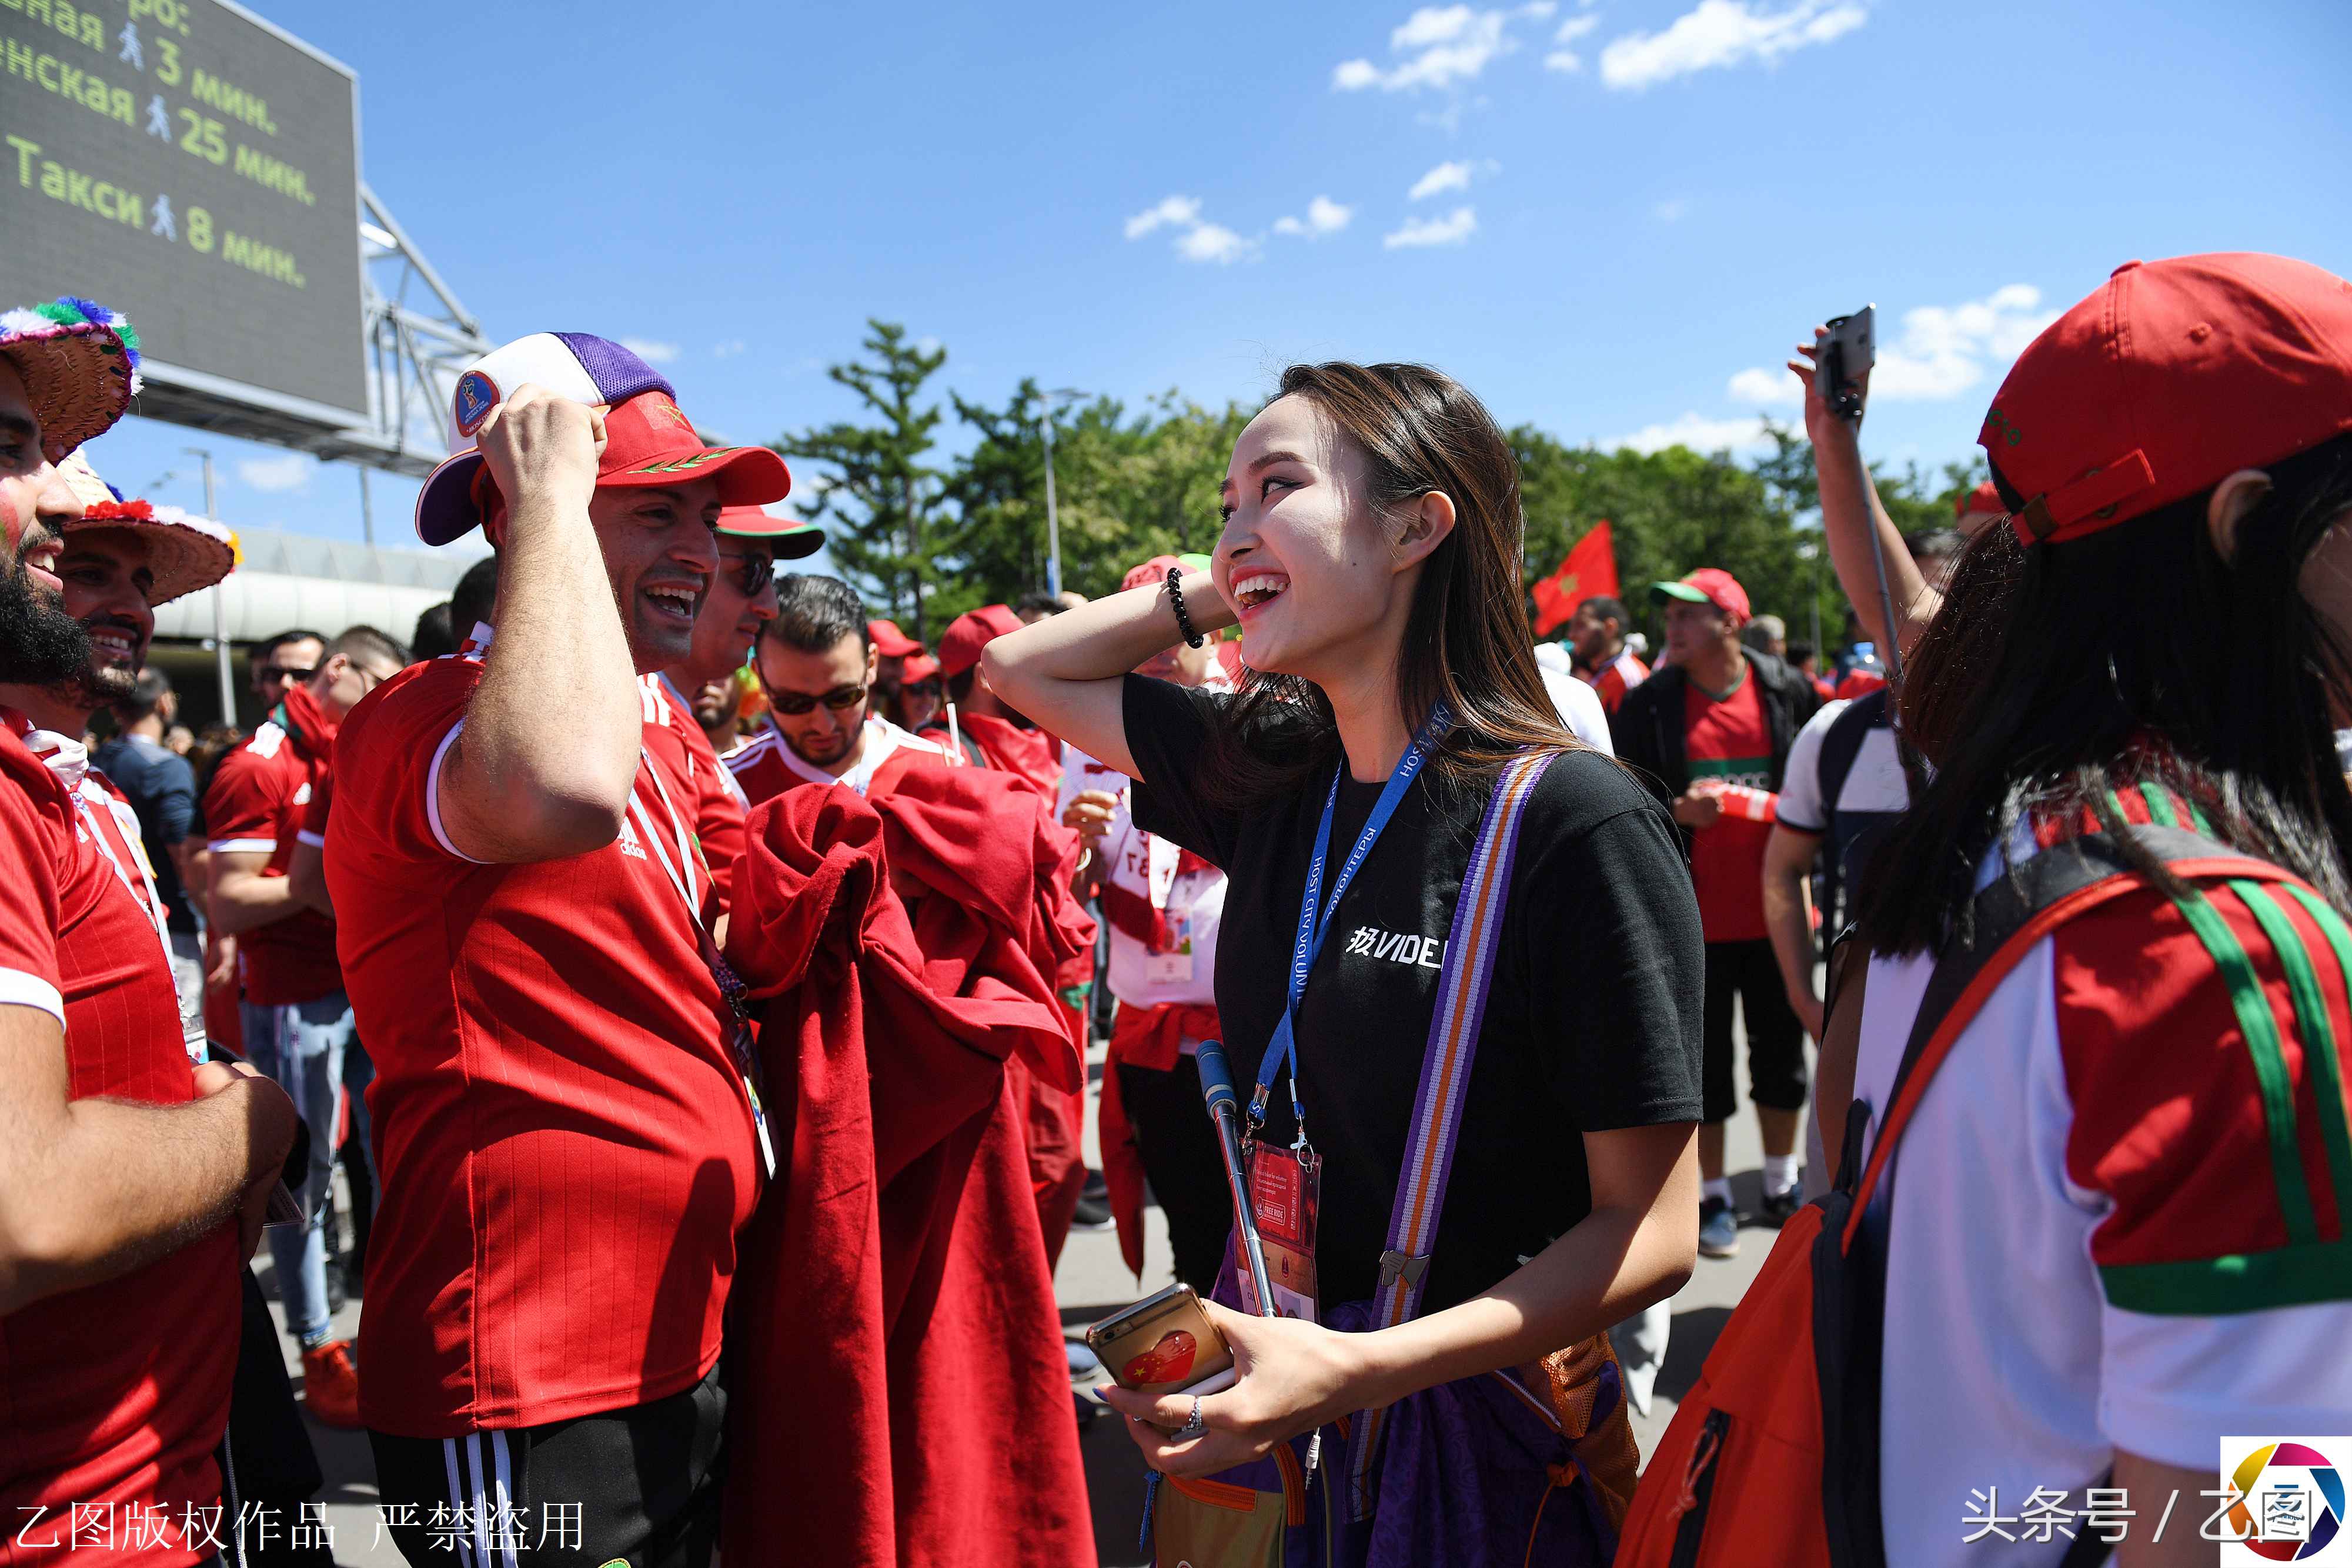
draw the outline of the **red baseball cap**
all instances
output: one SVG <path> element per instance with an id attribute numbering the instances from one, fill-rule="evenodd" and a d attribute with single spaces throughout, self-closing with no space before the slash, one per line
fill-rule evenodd
<path id="1" fill-rule="evenodd" d="M 976 666 L 983 648 L 997 637 L 1022 629 L 1023 622 L 1009 606 L 1000 603 L 980 608 L 958 617 L 942 634 L 938 660 L 943 675 L 950 679 Z"/>
<path id="2" fill-rule="evenodd" d="M 605 407 L 606 444 L 599 461 L 597 486 L 660 486 L 709 476 L 719 482 L 721 505 L 755 507 L 786 497 L 792 478 L 782 458 L 766 447 L 715 447 L 705 442 L 674 400 L 674 389 L 630 350 L 606 340 L 578 333 L 538 333 L 510 342 L 470 366 L 456 382 L 451 406 L 451 456 L 436 469 L 418 494 L 415 530 L 426 545 L 446 545 L 488 520 L 503 507 L 474 441 L 491 411 L 507 394 L 529 382 L 581 404 Z"/>
<path id="3" fill-rule="evenodd" d="M 893 620 L 876 619 L 868 622 L 866 627 L 868 639 L 881 657 L 899 657 L 920 654 L 923 651 L 921 643 L 903 633 Z"/>
<path id="4" fill-rule="evenodd" d="M 1653 600 L 1671 598 L 1692 603 L 1709 603 L 1724 612 L 1735 626 L 1745 624 L 1751 617 L 1749 600 L 1743 588 L 1727 570 L 1708 568 L 1696 570 L 1677 581 L 1653 583 L 1651 592 Z"/>
<path id="5" fill-rule="evenodd" d="M 1954 500 L 1956 521 L 1976 514 L 2005 515 L 2009 510 L 1996 486 L 1988 480 Z"/>
<path id="6" fill-rule="evenodd" d="M 907 657 L 902 668 L 902 683 L 907 685 L 913 685 L 937 677 L 940 671 L 939 662 L 919 653 Z"/>
<path id="7" fill-rule="evenodd" d="M 2352 283 L 2311 264 L 2263 254 L 2231 252 L 2126 264 L 2031 343 L 2006 378 L 1984 423 L 1979 440 L 2009 487 L 2029 498 L 2011 525 L 2026 544 L 2075 539 L 2198 494 L 2238 469 L 2276 463 L 2352 429 Z"/>
<path id="8" fill-rule="evenodd" d="M 723 506 L 715 527 L 718 533 L 760 540 L 769 545 L 776 560 L 801 559 L 816 552 L 825 542 L 824 531 L 803 519 L 789 516 L 776 516 L 757 506 Z"/>

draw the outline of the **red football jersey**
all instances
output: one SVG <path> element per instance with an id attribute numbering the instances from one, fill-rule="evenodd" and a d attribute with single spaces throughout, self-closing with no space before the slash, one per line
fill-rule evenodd
<path id="1" fill-rule="evenodd" d="M 236 1229 L 226 1225 L 145 1267 L 114 1280 L 47 1297 L 0 1319 L 0 1556 L 10 1563 L 186 1564 L 218 1549 L 190 1550 L 177 1527 L 188 1510 L 217 1505 L 221 1481 L 212 1455 L 226 1425 L 241 1318 Z M 0 734 L 0 1001 L 37 1008 L 61 1019 L 72 1094 L 181 1105 L 195 1098 L 172 977 L 149 919 L 98 851 L 65 786 L 11 734 Z"/>
<path id="2" fill-rule="evenodd" d="M 492 865 L 468 861 L 449 843 L 436 805 L 439 769 L 483 673 L 479 658 L 459 654 L 412 667 L 369 695 L 345 721 L 325 858 L 349 991 L 378 1074 L 369 1095 L 384 1196 L 372 1232 L 361 1343 L 362 1417 L 371 1427 L 423 1438 L 531 1426 L 632 1406 L 689 1388 L 717 1362 L 739 1228 L 751 1215 L 761 1181 L 751 1113 L 721 1019 L 731 1017 L 704 959 L 689 907 L 708 896 L 685 812 L 657 762 L 642 767 L 623 834 L 604 850 L 553 862 Z"/>
<path id="3" fill-rule="evenodd" d="M 280 708 L 291 724 L 269 719 L 221 759 L 203 802 L 210 852 L 260 852 L 268 855 L 263 876 L 284 876 L 314 791 L 328 774 L 333 731 L 305 688 L 295 687 Z M 313 1001 L 342 988 L 343 979 L 337 958 L 335 922 L 313 910 L 306 909 L 241 934 L 238 938 L 247 1000 L 258 1006 Z"/>
<path id="4" fill-rule="evenodd" d="M 716 897 L 705 915 L 713 920 L 728 907 L 728 894 L 735 860 L 745 847 L 745 800 L 689 709 L 661 675 L 640 677 L 646 709 L 646 750 L 670 769 L 670 783 L 683 792 L 673 796 L 683 813 L 691 799 L 692 824 Z"/>
<path id="5" fill-rule="evenodd" d="M 1761 900 L 1761 867 L 1772 824 L 1725 814 L 1694 836 L 1691 864 L 1705 939 L 1711 944 L 1756 940 L 1769 936 Z M 1706 779 L 1772 790 L 1770 731 L 1752 672 L 1729 697 L 1717 702 L 1694 682 L 1686 683 L 1685 711 L 1686 758 L 1693 783 Z"/>
<path id="6" fill-rule="evenodd" d="M 1589 673 L 1580 673 L 1580 677 L 1595 688 L 1606 714 L 1613 718 L 1627 692 L 1646 679 L 1649 670 L 1630 649 L 1624 649 L 1608 663 Z"/>

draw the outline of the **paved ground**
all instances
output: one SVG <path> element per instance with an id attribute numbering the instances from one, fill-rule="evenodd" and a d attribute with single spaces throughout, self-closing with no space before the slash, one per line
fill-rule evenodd
<path id="1" fill-rule="evenodd" d="M 1714 1339 L 1770 1249 L 1773 1231 L 1752 1225 L 1743 1230 L 1740 1256 L 1729 1260 L 1699 1260 L 1696 1274 L 1674 1302 L 1674 1330 L 1651 1413 L 1633 1419 L 1645 1456 L 1671 1419 L 1676 1398 L 1691 1386 Z M 1065 1329 L 1074 1338 L 1087 1324 L 1172 1279 L 1164 1222 L 1157 1207 L 1148 1210 L 1147 1274 L 1139 1283 L 1126 1270 L 1112 1232 L 1074 1233 L 1066 1246 L 1055 1281 Z M 329 1483 L 321 1496 L 339 1563 L 373 1568 L 398 1568 L 404 1560 L 378 1529 L 373 1460 L 364 1434 L 331 1429 L 313 1422 L 310 1426 Z M 1114 1417 L 1093 1421 L 1081 1440 L 1103 1568 L 1128 1568 L 1149 1562 L 1137 1544 L 1145 1473 L 1136 1451 Z M 1729 1127 L 1727 1160 L 1739 1208 L 1752 1214 L 1760 1204 L 1760 1149 L 1754 1117 L 1744 1112 Z M 335 1320 L 338 1334 L 355 1335 L 361 1303 L 355 1298 Z M 1092 1099 L 1098 1089 L 1090 1088 L 1086 1145 L 1090 1161 L 1098 1166 Z M 274 1295 L 266 1245 L 257 1258 L 266 1292 Z M 290 1341 L 282 1341 L 299 1392 L 299 1366 Z M 1100 1048 L 1091 1074 L 1099 1083 Z"/>

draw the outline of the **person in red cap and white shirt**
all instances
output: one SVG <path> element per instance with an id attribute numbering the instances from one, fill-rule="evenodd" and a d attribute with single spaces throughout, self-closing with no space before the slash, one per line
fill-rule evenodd
<path id="1" fill-rule="evenodd" d="M 495 351 L 458 378 L 452 455 L 419 494 L 418 535 L 438 545 L 482 525 L 502 562 L 490 632 L 383 685 L 346 720 L 324 859 L 349 987 L 379 1073 L 371 1096 L 383 1179 L 361 1331 L 362 1406 L 395 1542 L 415 1563 L 447 1561 L 431 1521 L 465 1509 L 477 1567 L 538 1542 L 541 1503 L 582 1504 L 572 1546 L 587 1562 L 704 1563 L 716 1528 L 725 1402 L 719 1354 L 738 1234 L 775 1165 L 750 1048 L 706 926 L 716 906 L 685 802 L 646 751 L 642 676 L 689 657 L 699 603 L 717 568 L 719 508 L 782 499 L 791 477 L 773 452 L 706 444 L 653 369 L 621 345 L 580 334 L 534 334 Z"/>
<path id="2" fill-rule="evenodd" d="M 23 743 L 34 724 L 24 712 L 0 708 L 0 1508 L 10 1562 L 179 1565 L 216 1560 L 227 1536 L 215 1451 L 226 1427 L 239 1328 L 238 1267 L 252 1251 L 298 1124 L 285 1093 L 251 1070 L 190 1062 L 170 967 L 150 914 L 100 850 L 86 804 Z M 51 465 L 119 419 L 132 391 L 123 323 L 73 311 L 0 314 L 0 666 L 35 691 L 85 679 L 94 665 L 89 633 L 60 604 L 63 540 L 39 512 L 56 483 Z"/>
<path id="3" fill-rule="evenodd" d="M 951 622 L 940 640 L 939 662 L 945 685 L 946 709 L 922 733 L 949 745 L 951 754 L 1027 779 L 1050 799 L 1058 795 L 1061 775 L 1058 743 L 1000 700 L 979 668 L 982 650 L 996 637 L 1019 629 L 1024 623 L 1009 606 L 999 603 L 969 612 Z"/>
<path id="4" fill-rule="evenodd" d="M 869 628 L 887 622 L 861 622 L 865 610 L 856 591 L 838 578 L 795 573 L 777 583 L 777 612 L 753 646 L 753 663 L 770 705 L 761 733 L 726 761 L 750 805 L 755 806 L 799 784 L 837 782 L 863 796 L 884 764 L 904 750 L 945 762 L 943 748 L 900 728 L 877 710 L 875 679 L 882 657 Z"/>
<path id="5" fill-rule="evenodd" d="M 0 702 L 31 721 L 26 745 L 67 784 L 98 849 L 152 919 L 169 963 L 174 958 L 170 909 L 146 848 L 140 820 L 130 799 L 93 763 L 81 740 L 96 710 L 131 696 L 153 633 L 155 607 L 221 580 L 235 564 L 227 530 L 214 522 L 141 501 L 119 501 L 79 451 L 58 465 L 39 510 L 64 540 L 56 572 L 63 584 L 62 607 L 89 634 L 91 655 L 84 673 L 64 683 L 0 683 Z M 193 1061 L 206 1060 L 201 1009 L 201 967 L 191 961 L 191 984 L 184 984 L 174 965 L 184 1030 Z"/>
<path id="6" fill-rule="evenodd" d="M 2053 1498 L 2103 1505 L 2128 1564 L 2213 1563 L 2215 1536 L 2258 1532 L 2272 1560 L 2302 1556 L 2341 1513 L 2311 1483 L 2352 1403 L 2352 1141 L 2346 1091 L 2352 1079 L 2352 809 L 2328 731 L 2352 693 L 2343 655 L 2352 619 L 2352 282 L 2295 260 L 2240 253 L 2127 265 L 2027 346 L 1993 399 L 1979 435 L 2012 525 L 1981 534 L 1963 556 L 1901 682 L 1903 731 L 1934 767 L 1915 806 L 1875 856 L 1858 919 L 1869 963 L 1843 987 L 1821 1061 L 1824 1135 L 1838 1147 L 1850 1089 L 1870 1118 L 1861 1156 L 1873 1162 L 1927 983 L 1981 893 L 2102 842 L 2127 871 L 2109 902 L 2020 929 L 1972 1017 L 1950 1014 L 1902 1094 L 1911 1113 L 1863 1214 L 1886 1286 L 1878 1361 L 1875 1489 L 1889 1568 L 1958 1568 L 1986 1560 L 1990 1516 L 2003 1561 L 2050 1568 L 2073 1543 L 2012 1522 Z M 2160 875 L 2150 823 L 2207 841 Z M 2225 1513 L 2212 1500 L 2217 1467 L 2223 1487 L 2257 1495 Z M 2261 1495 L 2299 1490 L 2313 1507 L 2273 1512 Z"/>
<path id="7" fill-rule="evenodd" d="M 695 710 L 694 695 L 717 680 L 730 680 L 742 668 L 761 628 L 777 614 L 774 566 L 778 559 L 801 559 L 823 548 L 823 531 L 797 518 L 774 517 L 757 506 L 722 507 L 718 524 L 719 564 L 698 612 L 692 645 L 687 658 L 641 680 L 647 706 L 647 752 L 672 769 L 672 779 L 694 802 L 694 829 L 723 912 L 726 907 L 734 862 L 742 851 L 746 798 L 719 758 Z"/>
<path id="8" fill-rule="evenodd" d="M 1144 1260 L 1142 1198 L 1146 1181 L 1168 1221 L 1175 1275 L 1205 1293 L 1214 1282 L 1231 1226 L 1231 1210 L 1214 1128 L 1203 1114 L 1195 1055 L 1202 1040 L 1223 1038 L 1215 1009 L 1215 947 L 1226 892 L 1225 873 L 1203 859 L 1134 825 L 1128 776 L 1065 744 L 1059 819 L 1086 840 L 1090 855 L 1079 871 L 1080 896 L 1096 902 L 1109 927 L 1109 960 L 1102 977 L 1118 1003 L 1100 1101 L 1100 1132 L 1111 1212 L 1129 1267 L 1140 1275 Z M 1138 673 L 1192 688 L 1223 692 L 1232 690 L 1213 637 L 1197 649 L 1180 643 L 1139 665 Z M 1128 572 L 1121 591 L 1160 581 L 1181 561 L 1161 555 Z"/>
<path id="9" fill-rule="evenodd" d="M 1699 1248 L 1706 1256 L 1729 1257 L 1738 1251 L 1738 1225 L 1724 1165 L 1724 1125 L 1735 1110 L 1733 1019 L 1735 999 L 1744 1012 L 1751 1081 L 1765 1151 L 1764 1216 L 1778 1220 L 1797 1207 L 1801 1172 L 1798 1137 L 1807 1089 L 1801 1030 L 1783 989 L 1761 903 L 1761 868 L 1770 821 L 1769 800 L 1761 818 L 1726 810 L 1724 789 L 1743 788 L 1750 803 L 1780 789 L 1791 744 L 1822 701 L 1810 680 L 1774 655 L 1743 646 L 1738 632 L 1751 615 L 1747 592 L 1727 571 L 1706 567 L 1677 581 L 1653 584 L 1653 599 L 1665 603 L 1666 662 L 1626 695 L 1611 727 L 1618 752 L 1669 801 L 1688 846 L 1706 947 L 1703 1119 L 1698 1142 L 1703 1186 Z"/>

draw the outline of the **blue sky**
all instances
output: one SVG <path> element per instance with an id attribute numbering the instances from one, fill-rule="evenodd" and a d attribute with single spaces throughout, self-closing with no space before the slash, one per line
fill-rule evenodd
<path id="1" fill-rule="evenodd" d="M 2352 8 L 2333 0 L 2120 4 L 2117 0 L 1630 0 L 1481 5 L 903 6 L 489 5 L 265 0 L 260 12 L 359 71 L 366 177 L 494 339 L 572 329 L 650 343 L 698 421 L 744 441 L 849 412 L 821 367 L 852 352 L 868 315 L 898 320 L 951 350 L 939 386 L 995 402 L 1024 376 L 1133 400 L 1171 388 L 1206 402 L 1258 397 L 1296 358 L 1423 359 L 1461 377 L 1507 424 L 1528 420 L 1570 441 L 1739 444 L 1761 411 L 1794 416 L 1785 351 L 1818 319 L 1875 300 L 1883 369 L 1864 441 L 1874 454 L 1933 463 L 1965 455 L 2003 367 L 2039 325 L 2126 259 L 2214 249 L 2273 249 L 2352 273 L 2352 114 L 2346 111 Z M 215 439 L 228 522 L 357 538 L 357 478 L 278 450 Z M 175 470 L 154 498 L 200 504 L 189 431 L 132 419 L 91 451 L 101 470 L 131 489 Z M 374 480 L 379 542 L 405 543 L 413 482 Z"/>

